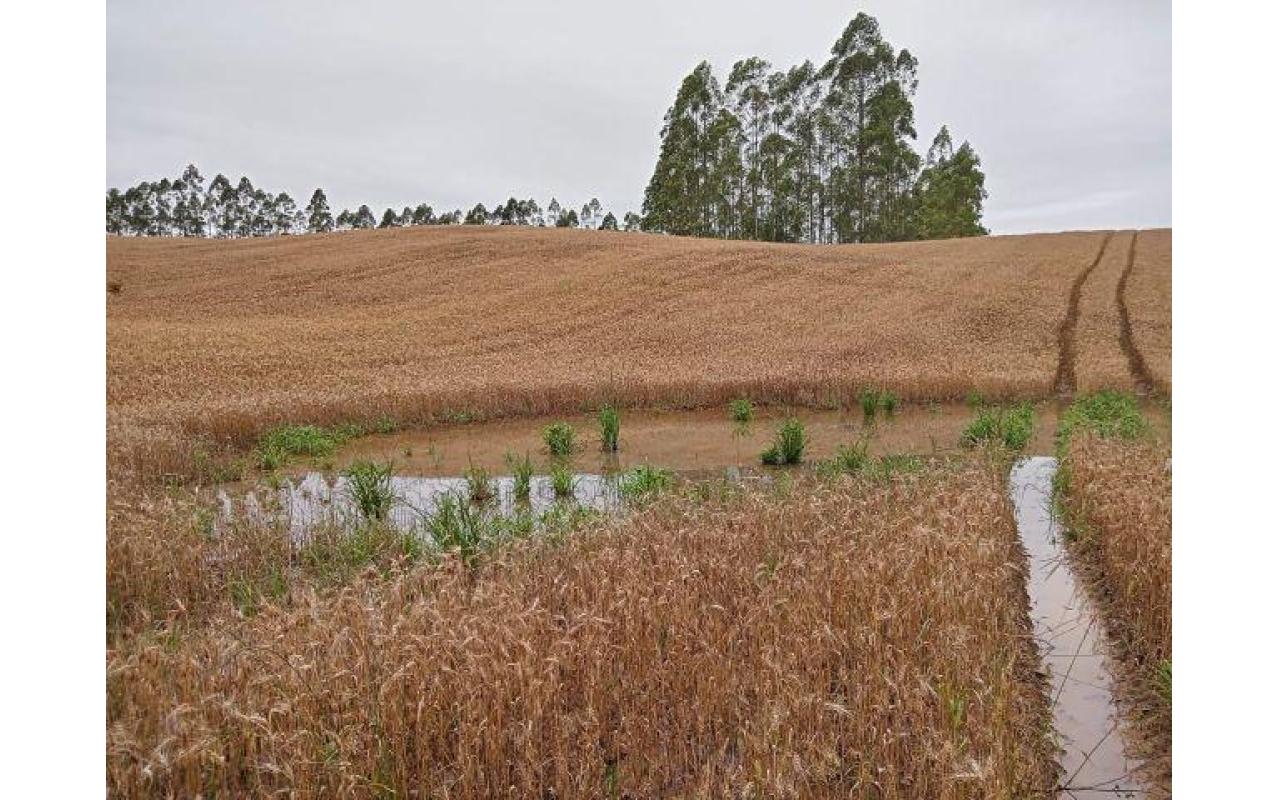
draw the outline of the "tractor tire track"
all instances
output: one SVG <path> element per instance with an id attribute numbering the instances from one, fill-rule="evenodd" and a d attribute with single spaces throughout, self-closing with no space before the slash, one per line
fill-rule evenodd
<path id="1" fill-rule="evenodd" d="M 1076 357 L 1075 336 L 1078 323 L 1080 300 L 1084 284 L 1090 275 L 1099 264 L 1107 246 L 1114 235 L 1114 231 L 1108 231 L 1104 236 L 1100 248 L 1092 261 L 1077 277 L 1072 286 L 1067 313 L 1058 331 L 1059 359 L 1054 385 L 1059 395 L 1065 398 L 1073 396 L 1076 390 L 1076 372 L 1075 365 Z"/>
<path id="2" fill-rule="evenodd" d="M 1134 231 L 1130 241 L 1125 268 L 1117 285 L 1116 294 L 1116 302 L 1120 317 L 1120 330 L 1119 337 L 1120 345 L 1128 360 L 1130 371 L 1139 394 L 1149 395 L 1154 384 L 1151 373 L 1134 339 L 1128 310 L 1124 297 L 1126 286 L 1134 266 L 1138 232 Z"/>

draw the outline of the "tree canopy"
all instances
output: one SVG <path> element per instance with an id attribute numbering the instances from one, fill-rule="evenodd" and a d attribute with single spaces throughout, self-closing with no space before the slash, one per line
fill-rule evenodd
<path id="1" fill-rule="evenodd" d="M 106 232 L 113 235 L 209 237 L 248 237 L 328 232 L 339 230 L 461 224 L 617 228 L 617 218 L 594 197 L 582 206 L 582 215 L 552 198 L 545 212 L 534 198 L 518 200 L 513 196 L 495 205 L 490 212 L 481 202 L 465 214 L 460 209 L 436 213 L 430 204 L 385 209 L 379 221 L 367 204 L 353 211 L 344 208 L 335 217 L 323 188 L 315 188 L 305 208 L 300 210 L 288 192 L 273 193 L 257 188 L 247 176 L 234 183 L 223 174 L 216 175 L 207 187 L 198 167 L 189 164 L 179 178 L 145 181 L 125 190 L 111 188 L 106 191 Z M 640 217 L 627 211 L 627 230 L 638 230 Z"/>
<path id="2" fill-rule="evenodd" d="M 860 12 L 847 26 L 820 67 L 808 62 L 778 71 L 768 62 L 754 56 L 734 63 L 722 88 L 709 63 L 704 60 L 681 82 L 660 133 L 659 156 L 645 194 L 641 224 L 644 229 L 686 235 L 796 242 L 867 242 L 984 234 L 981 222 L 984 178 L 977 155 L 967 141 L 952 153 L 950 135 L 945 127 L 940 131 L 923 169 L 912 144 L 916 138 L 913 98 L 917 88 L 917 60 L 908 50 L 897 50 L 884 40 L 875 18 Z"/>

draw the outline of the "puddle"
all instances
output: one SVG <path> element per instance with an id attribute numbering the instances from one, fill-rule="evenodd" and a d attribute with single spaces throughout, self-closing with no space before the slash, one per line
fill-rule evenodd
<path id="1" fill-rule="evenodd" d="M 1139 764 L 1124 755 L 1123 732 L 1111 690 L 1113 683 L 1098 616 L 1066 563 L 1060 528 L 1051 510 L 1052 482 L 1058 463 L 1053 457 L 1031 457 L 1018 461 L 1011 472 L 1009 491 L 1014 504 L 1020 538 L 1030 558 L 1029 589 L 1032 619 L 1044 666 L 1049 678 L 1054 724 L 1064 751 L 1061 762 L 1064 772 L 1059 797 L 1147 797 L 1147 791 L 1135 777 Z"/>
<path id="2" fill-rule="evenodd" d="M 260 487 L 253 491 L 237 491 L 224 487 L 217 494 L 222 513 L 220 521 L 237 518 L 277 522 L 287 528 L 295 541 L 302 541 L 313 527 L 327 524 L 350 526 L 360 518 L 350 497 L 345 477 L 319 472 L 307 472 L 295 478 L 282 480 L 278 489 Z M 513 478 L 494 478 L 495 498 L 484 506 L 488 512 L 510 517 L 526 510 L 536 517 L 558 507 L 576 506 L 601 511 L 614 510 L 622 504 L 615 477 L 596 474 L 574 474 L 574 498 L 556 499 L 549 476 L 533 476 L 528 504 L 516 502 Z M 466 498 L 467 482 L 461 477 L 439 478 L 416 476 L 394 476 L 391 483 L 395 501 L 386 520 L 396 528 L 408 531 L 419 525 L 436 510 L 442 498 L 449 495 Z"/>
<path id="3" fill-rule="evenodd" d="M 757 466 L 759 453 L 766 448 L 786 413 L 779 409 L 757 410 L 757 419 L 746 428 L 734 425 L 724 409 L 699 411 L 623 411 L 619 453 L 609 456 L 601 452 L 595 418 L 585 415 L 510 420 L 446 426 L 364 437 L 345 446 L 334 461 L 339 470 L 355 460 L 393 461 L 399 474 L 460 476 L 472 463 L 498 475 L 505 471 L 504 454 L 511 452 L 546 461 L 541 429 L 560 418 L 574 424 L 580 448 L 574 463 L 585 472 L 604 473 L 646 463 L 680 472 L 709 471 Z M 852 444 L 866 437 L 872 454 L 941 455 L 960 451 L 960 435 L 976 414 L 962 403 L 935 406 L 903 405 L 892 417 L 864 425 L 860 410 L 830 411 L 798 410 L 793 414 L 805 423 L 809 439 L 805 460 L 831 458 L 838 446 Z M 1026 452 L 1033 454 L 1051 454 L 1059 411 L 1056 403 L 1043 403 L 1036 406 L 1036 430 Z"/>

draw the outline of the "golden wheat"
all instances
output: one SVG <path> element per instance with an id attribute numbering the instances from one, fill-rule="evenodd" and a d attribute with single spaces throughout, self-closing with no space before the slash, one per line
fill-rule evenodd
<path id="1" fill-rule="evenodd" d="M 1028 797 L 1054 785 L 1047 701 L 1030 634 L 1023 556 L 999 471 L 971 465 L 918 477 L 752 492 L 694 504 L 672 498 L 622 521 L 556 541 L 537 539 L 512 546 L 471 573 L 458 562 L 358 580 L 338 593 L 320 596 L 301 590 L 250 620 L 217 625 L 165 640 L 139 636 L 110 653 L 108 668 L 108 776 L 112 791 L 124 795 L 224 795 L 524 797 L 728 796 L 934 798 Z"/>
<path id="2" fill-rule="evenodd" d="M 205 437 L 211 447 L 245 445 L 271 423 L 365 420 L 386 414 L 408 424 L 422 424 L 454 410 L 481 416 L 564 412 L 611 402 L 625 406 L 710 406 L 739 395 L 804 405 L 851 402 L 865 385 L 885 386 L 907 400 L 957 399 L 974 390 L 990 396 L 1044 397 L 1052 393 L 1060 354 L 1057 339 L 1073 281 L 1093 258 L 1104 234 L 1077 233 L 831 247 L 732 242 L 618 233 L 466 226 L 233 241 L 108 239 L 108 277 L 124 287 L 107 302 L 109 439 L 114 468 L 155 474 L 189 469 L 191 439 Z M 1164 366 L 1169 337 L 1145 321 L 1166 312 L 1141 308 L 1153 272 L 1158 284 L 1161 251 L 1142 248 L 1144 269 L 1133 290 L 1143 347 L 1154 365 Z M 1116 338 L 1113 320 L 1086 316 L 1080 334 Z M 1127 376 L 1108 371 L 1108 377 L 1131 389 Z"/>
<path id="3" fill-rule="evenodd" d="M 1149 781 L 1165 795 L 1171 789 L 1171 689 L 1162 667 L 1172 659 L 1172 477 L 1169 447 L 1149 442 L 1127 442 L 1080 434 L 1072 437 L 1064 463 L 1069 477 L 1065 500 L 1077 540 L 1071 551 L 1076 564 L 1099 603 L 1120 664 L 1119 694 L 1146 751 L 1142 754 Z"/>

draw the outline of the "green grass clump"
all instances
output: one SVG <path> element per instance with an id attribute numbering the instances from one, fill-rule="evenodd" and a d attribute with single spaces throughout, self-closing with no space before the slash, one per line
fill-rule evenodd
<path id="1" fill-rule="evenodd" d="M 557 463 L 552 467 L 550 475 L 553 492 L 556 498 L 569 498 L 573 496 L 576 483 L 572 469 L 564 464 Z"/>
<path id="2" fill-rule="evenodd" d="M 1128 393 L 1106 390 L 1078 397 L 1061 417 L 1056 435 L 1056 442 L 1059 448 L 1063 448 L 1075 430 L 1086 430 L 1104 438 L 1134 439 L 1147 433 L 1149 426 L 1142 414 L 1135 396 Z"/>
<path id="3" fill-rule="evenodd" d="M 270 471 L 284 465 L 290 457 L 301 456 L 316 458 L 329 458 L 339 446 L 363 433 L 362 429 L 355 425 L 341 425 L 328 428 L 312 425 L 282 426 L 270 430 L 260 439 L 255 450 L 260 468 Z"/>
<path id="4" fill-rule="evenodd" d="M 357 461 L 341 474 L 347 479 L 347 491 L 361 516 L 368 522 L 384 520 L 394 503 L 395 498 L 392 482 L 393 467 L 390 463 L 382 464 L 366 461 Z"/>
<path id="5" fill-rule="evenodd" d="M 513 473 L 514 485 L 514 495 L 517 500 L 528 501 L 530 494 L 532 477 L 534 470 L 532 461 L 528 453 L 521 457 L 517 457 L 512 453 L 507 453 L 506 462 Z"/>
<path id="6" fill-rule="evenodd" d="M 760 454 L 762 463 L 768 465 L 793 465 L 801 462 L 804 450 L 808 441 L 804 425 L 795 417 L 786 419 L 776 432 L 773 444 Z"/>
<path id="7" fill-rule="evenodd" d="M 597 417 L 600 429 L 601 447 L 605 452 L 617 452 L 620 426 L 620 413 L 612 406 L 606 406 L 598 412 Z"/>
<path id="8" fill-rule="evenodd" d="M 750 399 L 744 397 L 732 400 L 729 404 L 730 417 L 733 422 L 741 426 L 749 425 L 752 421 L 754 417 L 754 406 Z"/>
<path id="9" fill-rule="evenodd" d="M 542 437 L 549 453 L 555 457 L 566 457 L 572 455 L 576 447 L 576 433 L 573 427 L 566 422 L 560 421 L 546 426 L 542 432 Z"/>
<path id="10" fill-rule="evenodd" d="M 470 464 L 464 475 L 466 481 L 468 495 L 471 502 L 479 505 L 489 502 L 495 495 L 494 486 L 487 470 L 481 467 Z"/>
<path id="11" fill-rule="evenodd" d="M 645 464 L 634 468 L 621 477 L 618 484 L 619 492 L 625 497 L 633 499 L 652 495 L 670 488 L 674 481 L 673 472 Z"/>
<path id="12" fill-rule="evenodd" d="M 1028 402 L 1011 409 L 985 408 L 980 410 L 976 418 L 967 426 L 962 434 L 962 444 L 968 447 L 974 447 L 981 444 L 994 443 L 1014 452 L 1023 450 L 1034 434 L 1034 409 Z"/>
<path id="13" fill-rule="evenodd" d="M 425 521 L 426 533 L 441 551 L 456 551 L 466 566 L 473 566 L 482 550 L 495 538 L 495 529 L 492 519 L 470 504 L 452 494 L 444 494 L 438 501 L 436 509 Z"/>
<path id="14" fill-rule="evenodd" d="M 868 388 L 861 391 L 859 395 L 859 401 L 863 414 L 864 421 L 869 422 L 873 420 L 877 409 L 880 405 L 880 392 Z"/>
<path id="15" fill-rule="evenodd" d="M 886 416 L 891 416 L 895 413 L 899 403 L 897 395 L 891 391 L 884 390 L 880 392 L 879 400 L 879 404 Z"/>
<path id="16" fill-rule="evenodd" d="M 867 462 L 867 454 L 868 446 L 865 441 L 852 445 L 838 447 L 833 462 L 834 467 L 840 472 L 851 474 L 859 473 Z"/>

